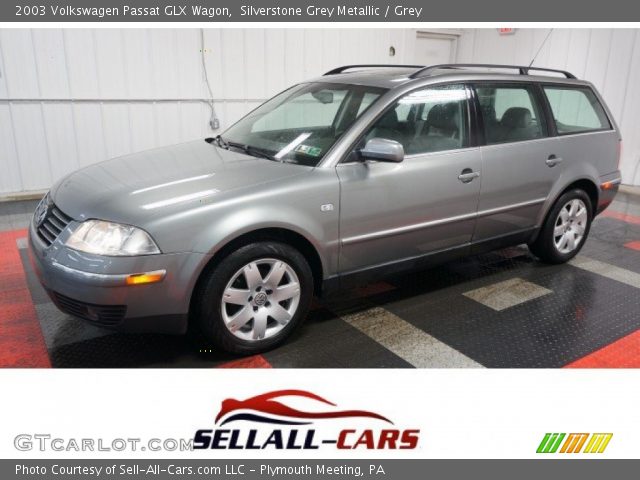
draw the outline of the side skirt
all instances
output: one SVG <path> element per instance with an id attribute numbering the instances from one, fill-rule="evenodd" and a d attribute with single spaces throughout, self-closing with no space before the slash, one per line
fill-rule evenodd
<path id="1" fill-rule="evenodd" d="M 534 227 L 506 235 L 491 238 L 440 251 L 432 252 L 422 255 L 339 274 L 324 280 L 322 286 L 322 297 L 337 291 L 363 285 L 392 275 L 427 269 L 465 256 L 476 255 L 507 247 L 530 242 L 536 236 L 538 228 Z"/>

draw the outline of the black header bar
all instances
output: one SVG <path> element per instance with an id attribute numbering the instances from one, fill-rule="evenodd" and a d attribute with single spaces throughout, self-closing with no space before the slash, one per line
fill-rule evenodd
<path id="1" fill-rule="evenodd" d="M 0 1 L 0 22 L 247 22 L 527 22 L 640 22 L 640 3 L 628 0 L 459 0 L 450 1 L 438 0 L 247 0 L 5 0 Z"/>

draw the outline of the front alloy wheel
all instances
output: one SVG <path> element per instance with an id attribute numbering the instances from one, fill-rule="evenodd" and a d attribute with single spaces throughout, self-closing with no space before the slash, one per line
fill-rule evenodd
<path id="1" fill-rule="evenodd" d="M 238 354 L 254 354 L 268 350 L 283 342 L 302 322 L 309 309 L 314 291 L 314 281 L 312 271 L 305 257 L 296 249 L 290 245 L 276 241 L 261 241 L 234 249 L 205 271 L 194 294 L 193 314 L 207 338 L 219 349 Z"/>
<path id="2" fill-rule="evenodd" d="M 221 312 L 225 325 L 234 336 L 246 341 L 262 340 L 274 336 L 286 326 L 294 316 L 299 305 L 301 292 L 299 279 L 292 267 L 283 260 L 271 258 L 264 258 L 248 263 L 237 271 L 227 285 L 222 295 Z"/>

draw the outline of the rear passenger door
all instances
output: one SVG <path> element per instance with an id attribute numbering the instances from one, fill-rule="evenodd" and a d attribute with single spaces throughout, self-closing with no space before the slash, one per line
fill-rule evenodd
<path id="1" fill-rule="evenodd" d="M 476 83 L 475 91 L 479 113 L 479 126 L 484 135 L 485 146 L 481 148 L 483 171 L 477 223 L 473 241 L 477 242 L 517 233 L 525 234 L 536 226 L 539 215 L 556 179 L 560 177 L 563 167 L 557 151 L 557 139 L 550 137 L 540 88 L 532 83 Z"/>

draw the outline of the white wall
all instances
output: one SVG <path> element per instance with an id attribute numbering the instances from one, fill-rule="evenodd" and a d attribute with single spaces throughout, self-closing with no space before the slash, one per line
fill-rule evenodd
<path id="1" fill-rule="evenodd" d="M 208 97 L 202 68 L 200 29 L 32 29 L 0 29 L 0 194 L 46 189 L 57 179 L 78 167 L 123 154 L 210 135 Z M 275 93 L 303 79 L 316 76 L 336 66 L 353 63 L 414 63 L 416 29 L 308 29 L 205 29 L 205 56 L 216 107 L 223 128 Z M 624 139 L 622 167 L 624 183 L 640 184 L 640 130 L 640 48 L 638 30 L 608 29 L 556 29 L 539 55 L 535 65 L 565 68 L 595 83 L 605 97 L 622 129 Z M 496 29 L 463 30 L 457 46 L 457 61 L 528 64 L 549 29 L 519 29 L 513 36 L 499 36 Z M 395 46 L 397 56 L 389 58 L 389 46 Z"/>
<path id="2" fill-rule="evenodd" d="M 209 110 L 202 66 L 200 29 L 92 29 L 0 29 L 0 194 L 45 189 L 61 176 L 80 167 L 111 157 L 145 149 L 203 137 L 212 133 L 208 126 Z M 217 112 L 223 128 L 269 97 L 298 81 L 321 74 L 336 66 L 352 63 L 412 62 L 416 31 L 405 29 L 205 29 L 205 56 Z M 389 46 L 396 48 L 396 57 L 389 57 Z"/>
<path id="3" fill-rule="evenodd" d="M 600 90 L 621 129 L 623 138 L 623 151 L 621 166 L 624 184 L 640 185 L 640 35 L 637 29 L 554 29 L 535 61 L 534 66 L 556 68 L 568 70 L 579 78 L 591 81 Z M 496 29 L 472 29 L 464 31 L 458 43 L 457 61 L 473 63 L 500 63 L 528 65 L 549 32 L 549 29 L 517 29 L 514 35 L 501 36 Z"/>

